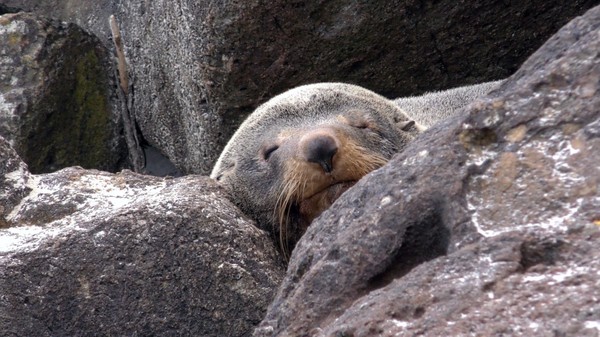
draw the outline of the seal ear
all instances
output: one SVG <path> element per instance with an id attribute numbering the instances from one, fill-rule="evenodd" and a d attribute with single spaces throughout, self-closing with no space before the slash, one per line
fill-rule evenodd
<path id="1" fill-rule="evenodd" d="M 415 121 L 413 120 L 409 120 L 407 121 L 402 121 L 397 123 L 398 128 L 403 131 L 408 131 L 415 125 Z"/>

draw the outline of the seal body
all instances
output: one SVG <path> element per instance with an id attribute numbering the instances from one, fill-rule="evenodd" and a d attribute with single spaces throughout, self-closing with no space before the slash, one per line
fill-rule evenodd
<path id="1" fill-rule="evenodd" d="M 455 115 L 461 109 L 478 98 L 484 96 L 501 85 L 506 80 L 499 80 L 497 81 L 487 82 L 440 91 L 427 93 L 419 96 L 414 96 L 394 99 L 394 102 L 402 109 L 413 119 L 419 123 L 422 127 L 427 128 L 439 121 Z"/>
<path id="2" fill-rule="evenodd" d="M 396 153 L 402 151 L 415 136 L 436 121 L 450 116 L 463 106 L 497 86 L 499 83 L 484 84 L 467 89 L 434 93 L 392 101 L 359 86 L 340 83 L 320 83 L 297 87 L 275 97 L 259 107 L 245 120 L 227 144 L 213 169 L 211 176 L 226 188 L 233 202 L 245 213 L 255 219 L 260 227 L 271 232 L 286 256 L 314 218 L 326 209 L 345 191 L 366 174 L 382 166 Z M 414 115 L 404 109 L 413 109 Z"/>
<path id="3" fill-rule="evenodd" d="M 328 207 L 346 190 L 366 174 L 386 163 L 392 155 L 402 150 L 421 130 L 398 106 L 391 101 L 368 90 L 354 85 L 338 83 L 320 83 L 295 88 L 275 97 L 259 107 L 245 120 L 226 146 L 213 169 L 211 176 L 222 184 L 231 196 L 231 200 L 247 214 L 255 219 L 262 228 L 270 230 L 279 241 L 283 252 L 289 252 L 291 246 L 304 232 L 312 220 Z"/>

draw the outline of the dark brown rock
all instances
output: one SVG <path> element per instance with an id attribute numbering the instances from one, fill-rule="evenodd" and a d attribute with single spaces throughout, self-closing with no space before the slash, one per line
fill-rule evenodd
<path id="1" fill-rule="evenodd" d="M 92 336 L 101 335 L 212 336 L 247 336 L 261 319 L 283 274 L 282 262 L 267 234 L 257 228 L 226 200 L 217 185 L 207 177 L 190 176 L 174 179 L 149 177 L 125 171 L 115 174 L 77 168 L 69 168 L 51 174 L 31 175 L 26 183 L 30 192 L 15 206 L 2 215 L 2 219 L 14 227 L 0 230 L 0 282 L 2 289 L 0 300 L 0 324 L 2 336 Z"/>
<path id="2" fill-rule="evenodd" d="M 338 81 L 355 83 L 390 97 L 406 96 L 432 90 L 502 78 L 512 74 L 525 59 L 564 24 L 599 2 L 595 0 L 506 2 L 472 1 L 460 3 L 453 1 L 353 1 L 341 0 L 324 2 L 256 1 L 207 3 L 194 1 L 114 1 L 110 0 L 73 2 L 62 0 L 4 0 L 5 5 L 35 11 L 77 23 L 96 34 L 112 48 L 106 19 L 114 13 L 121 25 L 134 95 L 132 109 L 144 139 L 170 158 L 185 173 L 208 173 L 222 148 L 242 119 L 260 103 L 285 90 L 309 82 Z"/>
<path id="3" fill-rule="evenodd" d="M 31 14 L 19 13 L 0 15 L 0 134 L 9 141 L 34 173 L 49 172 L 72 165 L 115 171 L 127 165 L 127 151 L 122 134 L 121 103 L 117 97 L 112 60 L 108 51 L 98 39 L 74 25 L 40 18 Z"/>
<path id="4" fill-rule="evenodd" d="M 293 252 L 286 278 L 255 336 L 455 336 L 460 335 L 593 336 L 598 334 L 600 315 L 598 301 L 600 254 L 596 248 L 600 242 L 600 136 L 600 6 L 568 24 L 538 51 L 499 89 L 465 109 L 464 114 L 429 130 L 387 165 L 367 176 L 345 194 L 309 228 Z"/>

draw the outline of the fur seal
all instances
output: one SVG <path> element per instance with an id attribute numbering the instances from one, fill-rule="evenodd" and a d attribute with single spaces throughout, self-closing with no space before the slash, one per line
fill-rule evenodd
<path id="1" fill-rule="evenodd" d="M 278 95 L 257 108 L 241 125 L 225 147 L 214 167 L 210 176 L 224 186 L 234 203 L 245 213 L 255 219 L 260 227 L 269 231 L 279 243 L 286 259 L 295 244 L 314 218 L 330 206 L 338 197 L 366 174 L 384 165 L 394 154 L 403 150 L 412 139 L 433 123 L 432 113 L 443 118 L 450 114 L 449 109 L 455 109 L 467 104 L 452 102 L 451 95 L 434 94 L 424 99 L 409 98 L 398 103 L 359 86 L 341 83 L 318 83 L 298 87 Z M 435 106 L 435 97 L 443 97 L 443 111 L 433 111 L 428 107 Z M 480 96 L 494 85 L 465 90 Z M 414 117 L 404 110 L 403 106 L 417 111 Z"/>
<path id="2" fill-rule="evenodd" d="M 437 122 L 455 115 L 459 110 L 478 98 L 486 95 L 491 91 L 499 87 L 506 80 L 499 80 L 497 81 L 487 82 L 440 91 L 426 93 L 420 96 L 414 96 L 394 99 L 394 103 L 402 109 L 413 119 L 417 121 L 423 128 L 428 128 Z"/>

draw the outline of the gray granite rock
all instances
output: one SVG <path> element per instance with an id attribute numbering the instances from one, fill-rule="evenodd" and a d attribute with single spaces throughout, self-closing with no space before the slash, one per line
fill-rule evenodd
<path id="1" fill-rule="evenodd" d="M 63 0 L 2 0 L 8 6 L 34 11 L 76 23 L 97 35 L 112 49 L 107 19 L 113 13 L 121 25 L 132 86 L 132 112 L 146 141 L 165 155 L 184 173 L 208 173 L 225 143 L 244 117 L 262 102 L 287 89 L 310 82 L 340 81 L 358 84 L 390 97 L 408 96 L 427 91 L 503 78 L 514 72 L 522 61 L 563 25 L 595 4 L 598 0 L 506 2 L 472 1 L 461 3 L 449 0 L 432 2 L 404 1 L 356 1 L 340 0 L 325 2 L 254 1 L 209 3 L 193 1 L 122 1 L 108 0 L 75 2 Z"/>
<path id="2" fill-rule="evenodd" d="M 110 39 L 110 30 L 107 21 L 108 17 L 116 12 L 118 1 L 112 0 L 80 0 L 76 1 L 62 0 L 2 0 L 0 6 L 0 12 L 13 13 L 21 11 L 30 12 L 45 16 L 50 18 L 59 19 L 63 21 L 73 23 L 83 28 L 90 33 L 99 37 L 106 46 L 112 46 Z"/>
<path id="3" fill-rule="evenodd" d="M 600 6 L 567 25 L 524 63 L 520 70 L 496 91 L 470 105 L 461 116 L 430 129 L 382 169 L 373 172 L 347 192 L 312 224 L 293 252 L 286 277 L 255 336 L 465 336 L 469 335 L 554 336 L 597 336 L 600 325 L 600 306 L 598 302 L 600 254 L 596 248 L 600 242 L 600 53 Z"/>
<path id="4" fill-rule="evenodd" d="M 255 335 L 331 336 L 464 335 L 598 335 L 600 308 L 597 303 L 600 226 L 599 165 L 600 9 L 594 9 L 559 32 L 496 92 L 466 108 L 464 116 L 431 129 L 385 167 L 372 173 L 350 190 L 312 225 L 293 253 L 285 280 L 265 317 L 265 309 L 282 277 L 283 265 L 268 237 L 231 205 L 213 182 L 203 177 L 162 178 L 70 168 L 50 174 L 33 175 L 6 142 L 0 140 L 0 228 L 0 250 L 0 331 L 8 335 L 182 335 L 245 336 L 264 318 Z M 274 93 L 301 82 L 328 79 L 351 81 L 394 96 L 486 79 L 513 67 L 554 27 L 593 2 L 498 4 L 469 3 L 473 11 L 449 2 L 390 5 L 358 3 L 349 4 L 227 3 L 203 7 L 196 2 L 98 2 L 104 10 L 115 8 L 123 29 L 132 77 L 135 111 L 143 134 L 188 172 L 204 172 L 223 141 L 244 113 Z M 97 25 L 80 18 L 91 13 L 81 2 L 46 2 L 79 18 L 81 24 Z M 30 1 L 34 9 L 55 13 L 41 1 Z M 501 32 L 489 17 L 501 19 L 507 29 Z M 466 34 L 471 26 L 478 35 Z"/>
<path id="5" fill-rule="evenodd" d="M 127 166 L 128 154 L 122 133 L 121 104 L 116 93 L 112 57 L 98 39 L 74 25 L 46 19 L 26 13 L 0 15 L 0 135 L 9 141 L 34 173 L 51 172 L 61 168 L 76 165 L 92 168 L 114 171 Z"/>
<path id="6" fill-rule="evenodd" d="M 20 202 L 0 213 L 1 221 L 12 226 L 0 230 L 0 336 L 83 336 L 109 335 L 204 336 L 247 336 L 262 318 L 284 271 L 283 264 L 267 234 L 258 229 L 229 202 L 215 183 L 207 177 L 191 176 L 173 179 L 145 176 L 126 171 L 116 174 L 74 167 L 43 175 L 31 175 L 21 172 L 22 166 L 18 162 L 7 169 L 12 178 L 23 177 L 28 192 L 22 193 Z M 0 147 L 3 155 L 7 150 L 5 142 Z"/>
<path id="7" fill-rule="evenodd" d="M 326 3 L 309 2 L 293 4 L 288 1 L 259 1 L 227 2 L 208 5 L 191 1 L 175 3 L 168 1 L 138 2 L 124 2 L 117 16 L 121 21 L 132 72 L 136 98 L 135 114 L 142 133 L 147 140 L 162 151 L 184 172 L 208 173 L 222 148 L 241 120 L 259 104 L 278 93 L 301 84 L 322 81 L 339 81 L 355 83 L 392 97 L 505 77 L 513 72 L 523 60 L 572 17 L 584 11 L 592 2 L 540 2 L 525 5 L 497 3 L 491 6 L 483 1 L 459 5 L 454 1 L 431 4 L 339 0 Z"/>
<path id="8" fill-rule="evenodd" d="M 6 220 L 8 213 L 32 190 L 27 186 L 27 182 L 30 176 L 26 165 L 6 140 L 0 136 L 0 228 L 7 227 L 10 225 Z"/>

